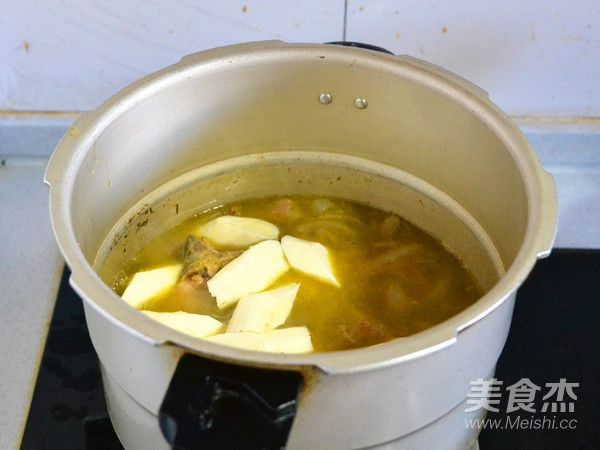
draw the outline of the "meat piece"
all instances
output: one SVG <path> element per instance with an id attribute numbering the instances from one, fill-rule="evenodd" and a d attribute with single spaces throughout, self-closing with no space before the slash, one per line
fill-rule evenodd
<path id="1" fill-rule="evenodd" d="M 272 222 L 280 224 L 289 224 L 301 217 L 302 211 L 299 205 L 294 201 L 286 197 L 282 197 L 276 199 L 270 203 L 268 211 L 268 217 Z"/>
<path id="2" fill-rule="evenodd" d="M 291 199 L 287 198 L 281 198 L 273 201 L 271 212 L 276 215 L 283 217 L 288 216 L 292 212 L 292 208 L 293 204 Z"/>
<path id="3" fill-rule="evenodd" d="M 377 343 L 385 341 L 391 339 L 391 336 L 389 336 L 383 331 L 381 327 L 370 321 L 366 319 L 361 319 L 357 327 L 358 333 L 361 337 L 361 338 L 370 343 Z"/>
<path id="4" fill-rule="evenodd" d="M 182 280 L 189 280 L 195 285 L 200 286 L 210 279 L 223 267 L 241 254 L 243 251 L 218 251 L 205 239 L 198 239 L 194 236 L 190 235 L 183 247 L 183 260 L 189 264 L 184 271 L 182 276 Z"/>
<path id="5" fill-rule="evenodd" d="M 201 276 L 197 276 L 198 281 L 194 281 L 189 278 L 184 279 L 178 283 L 169 295 L 167 302 L 169 311 L 185 311 L 190 313 L 208 315 L 214 316 L 219 313 L 215 300 L 209 293 L 204 280 Z"/>
<path id="6" fill-rule="evenodd" d="M 366 318 L 361 318 L 358 323 L 350 325 L 343 324 L 339 325 L 338 331 L 343 338 L 349 343 L 351 347 L 366 346 L 372 345 L 391 340 L 394 336 L 384 330 L 382 325 L 378 324 L 371 320 Z"/>

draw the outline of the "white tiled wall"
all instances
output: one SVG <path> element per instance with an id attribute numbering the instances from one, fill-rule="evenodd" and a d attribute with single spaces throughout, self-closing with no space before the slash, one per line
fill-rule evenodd
<path id="1" fill-rule="evenodd" d="M 292 42 L 322 42 L 345 39 L 367 42 L 385 47 L 394 52 L 417 56 L 447 68 L 478 84 L 490 93 L 492 99 L 510 114 L 541 114 L 587 116 L 600 116 L 600 0 L 334 0 L 286 1 L 234 0 L 212 1 L 186 0 L 3 0 L 0 12 L 0 110 L 76 111 L 92 109 L 118 90 L 137 79 L 177 60 L 185 54 L 221 45 L 254 40 L 277 39 Z"/>
<path id="2" fill-rule="evenodd" d="M 348 0 L 347 39 L 374 42 L 396 53 L 406 53 L 438 64 L 474 82 L 489 92 L 492 99 L 507 112 L 514 114 L 545 114 L 591 116 L 600 116 L 600 0 L 451 0 L 447 1 L 425 0 Z"/>

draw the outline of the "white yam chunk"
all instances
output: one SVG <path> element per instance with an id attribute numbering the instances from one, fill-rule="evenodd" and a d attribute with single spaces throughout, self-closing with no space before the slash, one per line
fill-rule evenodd
<path id="1" fill-rule="evenodd" d="M 228 333 L 211 336 L 205 339 L 211 342 L 234 347 L 250 350 L 279 353 L 309 353 L 314 350 L 312 344 L 310 334 L 306 327 L 289 327 L 291 328 L 277 329 L 264 333 L 242 332 Z"/>
<path id="2" fill-rule="evenodd" d="M 172 288 L 178 282 L 182 267 L 181 263 L 156 269 L 136 273 L 122 295 L 122 299 L 134 307 L 138 308 L 142 307 L 145 302 L 163 293 Z"/>
<path id="3" fill-rule="evenodd" d="M 289 269 L 288 265 L 279 242 L 275 240 L 266 240 L 252 246 L 238 257 L 221 269 L 207 284 L 210 293 L 215 298 L 219 308 L 225 308 L 237 302 L 241 297 L 264 290 L 268 287 Z"/>
<path id="4" fill-rule="evenodd" d="M 286 235 L 281 240 L 282 249 L 289 263 L 294 269 L 317 278 L 338 287 L 341 286 L 333 274 L 333 269 L 329 257 L 329 253 L 326 247 L 319 243 L 300 239 L 292 236 Z"/>
<path id="5" fill-rule="evenodd" d="M 279 236 L 279 230 L 277 226 L 269 222 L 260 219 L 234 216 L 221 216 L 201 226 L 199 230 L 200 235 L 208 239 L 218 246 L 236 247 L 239 248 L 249 246 L 265 240 L 277 239 Z"/>
<path id="6" fill-rule="evenodd" d="M 272 330 L 285 322 L 290 313 L 300 285 L 298 284 L 290 284 L 277 289 L 249 295 L 242 297 L 239 301 L 234 311 L 227 328 L 227 333 L 246 331 L 261 333 Z"/>
<path id="7" fill-rule="evenodd" d="M 167 326 L 183 333 L 188 334 L 194 337 L 201 338 L 221 333 L 225 330 L 225 325 L 219 321 L 209 316 L 205 315 L 187 313 L 182 311 L 176 312 L 164 312 L 142 311 L 147 316 Z"/>

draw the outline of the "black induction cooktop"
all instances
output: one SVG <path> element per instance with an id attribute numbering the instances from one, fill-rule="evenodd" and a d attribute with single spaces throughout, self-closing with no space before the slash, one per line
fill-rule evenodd
<path id="1" fill-rule="evenodd" d="M 600 251 L 584 250 L 555 250 L 549 258 L 539 261 L 530 276 L 519 291 L 508 341 L 498 363 L 492 392 L 499 395 L 480 395 L 480 406 L 489 410 L 479 441 L 481 450 L 515 449 L 600 449 Z M 100 449 L 105 450 L 122 449 L 107 415 L 102 389 L 98 361 L 88 334 L 81 301 L 68 284 L 69 271 L 65 269 L 63 275 L 22 442 L 21 449 Z M 478 392 L 478 381 L 474 380 L 473 393 Z"/>

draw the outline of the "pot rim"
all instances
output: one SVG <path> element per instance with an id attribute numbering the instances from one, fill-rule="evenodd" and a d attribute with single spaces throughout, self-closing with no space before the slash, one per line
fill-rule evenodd
<path id="1" fill-rule="evenodd" d="M 277 41 L 269 41 L 233 45 L 197 53 L 185 57 L 177 63 L 143 78 L 116 94 L 95 110 L 80 117 L 60 141 L 48 165 L 44 181 L 50 186 L 50 211 L 52 224 L 58 244 L 72 273 L 70 283 L 81 298 L 108 319 L 153 345 L 174 345 L 209 358 L 262 367 L 297 368 L 316 366 L 327 373 L 346 373 L 396 364 L 432 353 L 455 343 L 460 332 L 476 323 L 494 310 L 514 293 L 527 277 L 537 259 L 550 254 L 556 230 L 558 207 L 553 177 L 543 169 L 533 149 L 516 125 L 496 106 L 491 102 L 484 91 L 458 76 L 438 67 L 412 57 L 389 55 L 368 50 L 324 44 L 290 44 Z M 260 54 L 268 54 L 274 58 L 295 54 L 322 55 L 333 58 L 351 55 L 376 63 L 380 69 L 402 71 L 403 76 L 413 78 L 464 105 L 491 128 L 510 153 L 523 178 L 528 204 L 528 218 L 523 242 L 512 264 L 497 284 L 475 303 L 456 315 L 433 327 L 413 335 L 373 346 L 349 350 L 298 355 L 265 353 L 228 347 L 197 339 L 160 324 L 122 301 L 95 273 L 80 249 L 70 219 L 72 185 L 83 158 L 94 141 L 111 122 L 128 108 L 152 95 L 157 85 L 156 81 L 174 83 L 198 69 L 225 59 L 242 61 Z"/>

